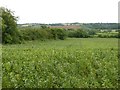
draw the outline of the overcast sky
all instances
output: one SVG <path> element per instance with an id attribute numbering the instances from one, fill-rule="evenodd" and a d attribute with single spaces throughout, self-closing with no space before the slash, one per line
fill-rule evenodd
<path id="1" fill-rule="evenodd" d="M 95 23 L 99 22 L 106 23 L 117 23 L 118 21 L 118 1 L 120 0 L 0 0 L 0 6 L 3 6 L 7 8 L 13 10 L 11 11 L 15 11 L 15 15 L 20 17 L 19 18 L 18 23 L 69 23 L 73 22 L 88 23 Z"/>

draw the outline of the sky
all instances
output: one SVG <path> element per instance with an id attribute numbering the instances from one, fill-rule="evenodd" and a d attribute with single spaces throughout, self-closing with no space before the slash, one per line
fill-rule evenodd
<path id="1" fill-rule="evenodd" d="M 118 21 L 118 4 L 119 0 L 0 0 L 0 6 L 2 6 L 7 8 L 14 12 L 15 16 L 18 16 L 19 18 L 17 23 L 21 24 L 26 23 L 47 23 L 45 24 L 54 23 L 70 23 L 74 22 L 85 23 L 117 23 Z"/>

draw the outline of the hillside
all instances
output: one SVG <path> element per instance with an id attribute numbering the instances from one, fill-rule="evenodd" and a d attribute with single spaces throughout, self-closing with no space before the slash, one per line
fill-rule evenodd
<path id="1" fill-rule="evenodd" d="M 95 29 L 118 29 L 118 23 L 60 23 L 48 24 L 34 23 L 26 23 L 24 24 L 18 24 L 19 27 L 33 27 L 38 28 L 42 26 L 46 26 L 52 28 L 58 28 L 71 29 L 77 29 L 81 27 L 82 28 Z"/>

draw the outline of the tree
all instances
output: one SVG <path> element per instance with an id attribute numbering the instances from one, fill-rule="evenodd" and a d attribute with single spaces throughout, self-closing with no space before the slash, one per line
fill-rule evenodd
<path id="1" fill-rule="evenodd" d="M 78 29 L 75 33 L 75 37 L 80 38 L 85 38 L 89 37 L 88 33 L 84 30 L 82 29 Z"/>
<path id="2" fill-rule="evenodd" d="M 66 33 L 65 29 L 57 28 L 52 28 L 51 31 L 52 36 L 53 34 L 53 39 L 56 39 L 54 40 L 58 39 L 62 40 L 66 39 L 67 36 Z"/>
<path id="3" fill-rule="evenodd" d="M 20 43 L 21 42 L 19 33 L 17 29 L 17 17 L 15 17 L 13 12 L 12 11 L 7 9 L 8 8 L 0 7 L 0 12 L 2 12 L 2 15 L 1 13 L 0 17 L 2 21 L 2 43 L 6 44 L 7 43 L 11 44 L 14 43 Z"/>

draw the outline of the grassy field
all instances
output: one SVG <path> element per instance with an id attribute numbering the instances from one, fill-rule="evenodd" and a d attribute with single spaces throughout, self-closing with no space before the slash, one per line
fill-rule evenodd
<path id="1" fill-rule="evenodd" d="M 106 39 L 108 38 L 83 38 L 85 39 L 77 38 L 79 39 L 73 38 L 69 38 L 65 40 L 60 40 L 54 41 L 56 40 L 42 41 L 32 41 L 26 42 L 23 44 L 7 45 L 3 45 L 2 52 L 3 74 L 3 78 L 2 87 L 5 88 L 18 87 L 35 88 L 58 87 L 69 88 L 73 87 L 82 88 L 86 88 L 90 87 L 93 88 L 97 87 L 116 88 L 118 87 L 118 39 L 112 38 Z"/>

